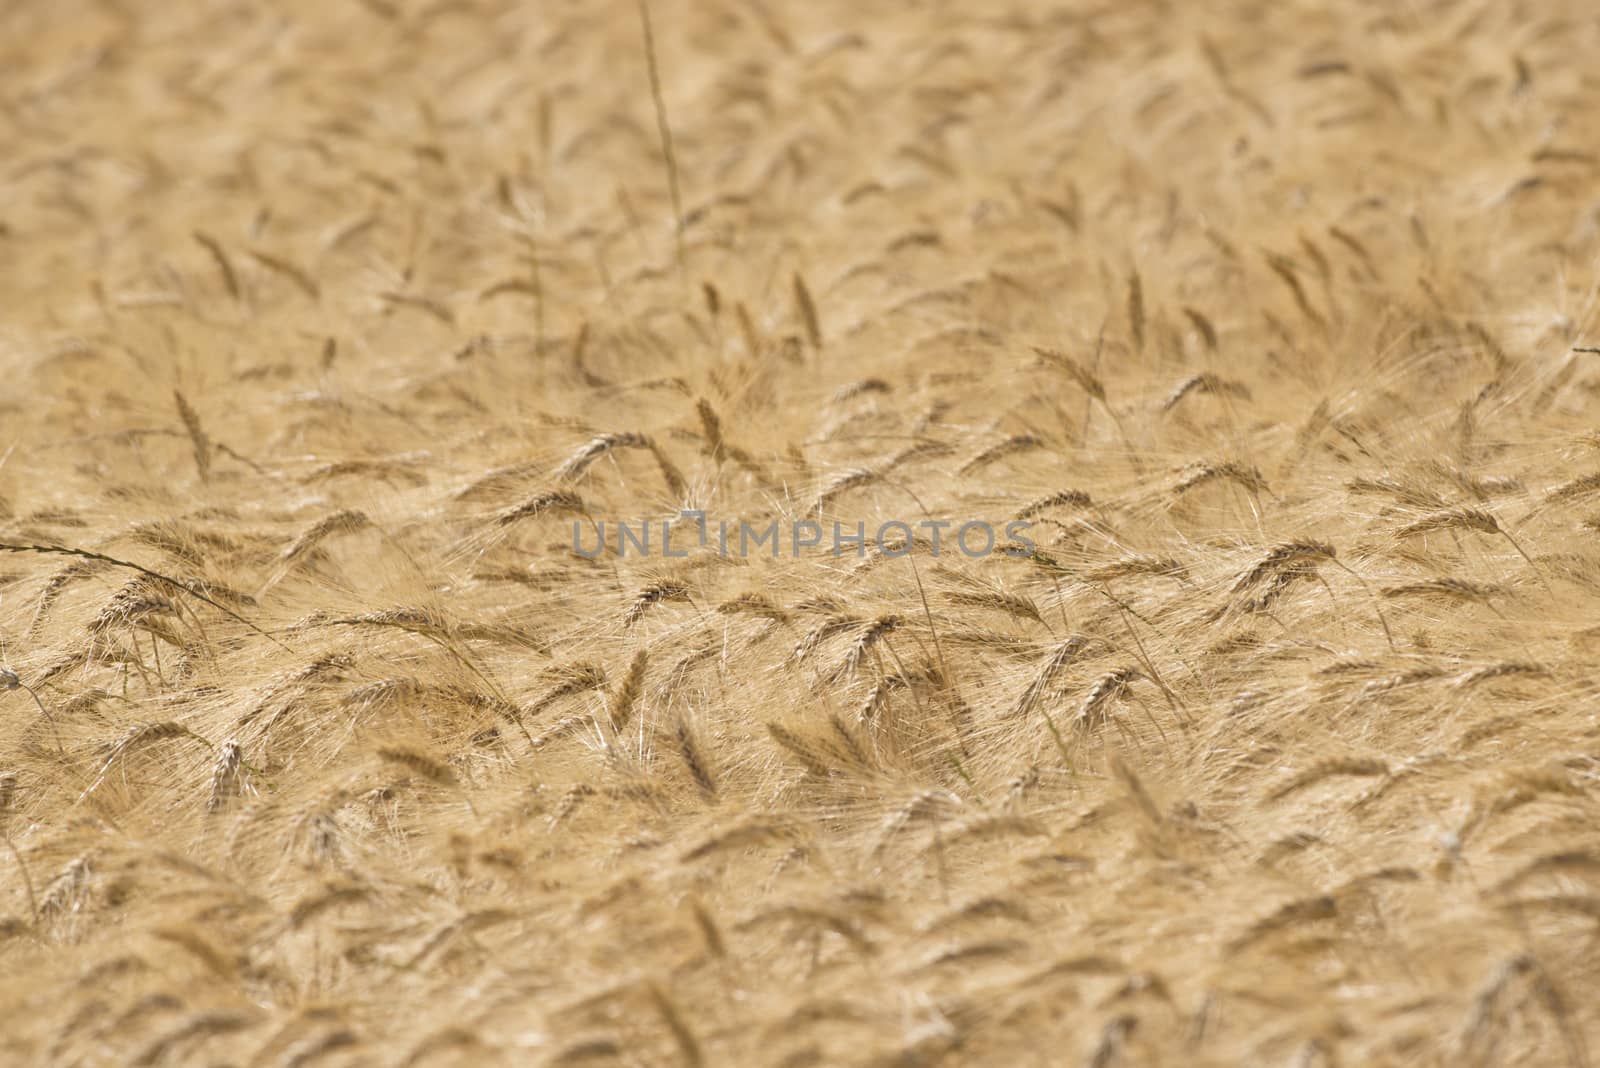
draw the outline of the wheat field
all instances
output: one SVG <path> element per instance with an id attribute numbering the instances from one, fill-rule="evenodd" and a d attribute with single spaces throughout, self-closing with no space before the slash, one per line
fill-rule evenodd
<path id="1" fill-rule="evenodd" d="M 89 1066 L 804 1065 L 1589 1065 L 1600 1051 L 1600 397 L 1600 18 L 1587 2 L 755 0 L 7 0 L 0 27 L 0 1064 Z M 755 525 L 864 526 L 867 544 L 739 553 L 685 539 L 671 556 L 590 544 L 619 523 L 666 522 L 684 510 Z M 1033 551 L 967 556 L 947 541 L 960 525 L 1025 523 Z"/>

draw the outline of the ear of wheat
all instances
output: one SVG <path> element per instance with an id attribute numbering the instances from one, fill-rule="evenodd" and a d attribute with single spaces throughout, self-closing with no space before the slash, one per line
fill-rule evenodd
<path id="1" fill-rule="evenodd" d="M 1162 404 L 1162 411 L 1170 411 L 1191 394 L 1203 394 L 1244 399 L 1250 399 L 1250 389 L 1241 383 L 1224 378 L 1211 372 L 1203 372 L 1187 378 L 1174 387 Z M 1209 347 L 1215 347 L 1213 337 Z"/>

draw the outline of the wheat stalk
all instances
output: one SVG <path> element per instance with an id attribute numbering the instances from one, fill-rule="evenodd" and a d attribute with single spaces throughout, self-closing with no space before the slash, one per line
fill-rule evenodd
<path id="1" fill-rule="evenodd" d="M 649 0 L 638 0 L 637 5 L 647 65 L 649 83 L 663 159 L 667 172 L 670 199 L 673 215 L 676 260 L 680 274 L 687 270 L 684 243 L 685 219 L 682 204 L 678 164 L 665 102 L 661 86 L 658 59 Z"/>

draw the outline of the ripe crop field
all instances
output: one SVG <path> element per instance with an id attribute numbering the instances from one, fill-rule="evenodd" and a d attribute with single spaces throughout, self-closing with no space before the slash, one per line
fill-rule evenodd
<path id="1" fill-rule="evenodd" d="M 1585 1066 L 1600 1054 L 1600 18 L 1587 0 L 1218 0 L 272 0 L 4 0 L 0 30 L 0 1064 L 70 1066 L 818 1065 Z"/>

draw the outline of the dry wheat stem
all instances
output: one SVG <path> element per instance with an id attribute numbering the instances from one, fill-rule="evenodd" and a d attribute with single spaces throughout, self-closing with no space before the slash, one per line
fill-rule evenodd
<path id="1" fill-rule="evenodd" d="M 678 165 L 661 85 L 649 0 L 638 0 L 637 6 L 644 45 L 650 89 L 664 164 L 667 170 L 670 200 L 673 212 L 673 223 L 677 266 L 681 276 L 686 270 L 684 239 L 685 222 L 680 189 Z"/>

